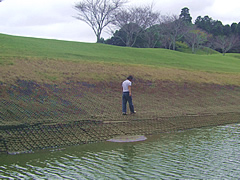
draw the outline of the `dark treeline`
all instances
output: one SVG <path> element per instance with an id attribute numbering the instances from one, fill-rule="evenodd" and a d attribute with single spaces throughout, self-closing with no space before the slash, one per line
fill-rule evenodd
<path id="1" fill-rule="evenodd" d="M 193 24 L 192 18 L 187 7 L 182 9 L 180 15 L 161 16 L 159 12 L 153 10 L 153 5 L 149 5 L 138 7 L 128 7 L 124 6 L 127 2 L 127 0 L 82 0 L 74 6 L 78 12 L 78 16 L 76 18 L 88 24 L 95 33 L 98 43 L 104 43 L 113 45 L 143 48 L 164 48 L 176 50 L 181 46 L 186 48 L 190 47 L 193 53 L 202 48 L 216 50 L 224 54 L 227 52 L 240 52 L 240 23 L 233 23 L 231 25 L 223 25 L 221 21 L 215 20 L 208 16 L 201 17 L 200 15 Z M 106 27 L 112 35 L 112 37 L 106 40 L 100 37 L 102 32 Z"/>
<path id="2" fill-rule="evenodd" d="M 233 52 L 240 53 L 240 23 L 233 23 L 230 25 L 223 25 L 221 21 L 212 19 L 211 17 L 207 16 L 202 17 L 198 16 L 194 23 L 192 23 L 192 18 L 187 7 L 182 9 L 180 15 L 162 16 L 157 12 L 153 12 L 152 7 L 133 8 L 120 12 L 115 17 L 114 27 L 118 27 L 118 29 L 114 31 L 112 37 L 106 40 L 102 39 L 100 42 L 113 45 L 143 48 L 165 48 L 175 50 L 177 50 L 180 44 L 190 47 L 192 49 L 192 53 L 195 53 L 198 49 L 206 47 L 216 50 L 224 54 L 227 52 Z"/>

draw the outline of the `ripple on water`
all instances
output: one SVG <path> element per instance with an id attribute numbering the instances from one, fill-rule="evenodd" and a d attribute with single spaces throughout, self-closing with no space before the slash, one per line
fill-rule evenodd
<path id="1" fill-rule="evenodd" d="M 147 141 L 135 143 L 123 143 L 117 144 L 109 142 L 78 146 L 64 149 L 62 151 L 42 152 L 31 154 L 26 154 L 10 156 L 1 156 L 0 169 L 0 178 L 14 179 L 18 178 L 23 179 L 152 179 L 160 178 L 165 179 L 238 179 L 240 176 L 240 134 L 240 125 L 228 125 L 223 126 L 208 128 L 197 129 L 173 133 L 162 134 L 158 136 L 149 137 Z"/>

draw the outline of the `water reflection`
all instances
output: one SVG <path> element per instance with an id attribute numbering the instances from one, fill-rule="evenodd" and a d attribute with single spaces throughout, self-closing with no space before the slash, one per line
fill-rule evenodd
<path id="1" fill-rule="evenodd" d="M 240 125 L 229 125 L 209 128 L 196 129 L 173 133 L 167 133 L 156 136 L 149 136 L 147 141 L 130 143 L 117 143 L 107 142 L 77 146 L 64 149 L 39 151 L 32 154 L 8 155 L 1 155 L 0 168 L 0 178 L 44 179 L 151 179 L 217 179 L 238 179 L 240 176 Z"/>

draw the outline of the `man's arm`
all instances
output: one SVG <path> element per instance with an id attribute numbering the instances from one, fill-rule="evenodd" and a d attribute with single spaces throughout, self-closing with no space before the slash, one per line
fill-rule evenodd
<path id="1" fill-rule="evenodd" d="M 129 94 L 130 97 L 132 95 L 131 90 L 131 86 L 128 86 Z"/>

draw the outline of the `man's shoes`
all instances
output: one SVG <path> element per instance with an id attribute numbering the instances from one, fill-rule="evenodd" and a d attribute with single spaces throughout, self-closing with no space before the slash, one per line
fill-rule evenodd
<path id="1" fill-rule="evenodd" d="M 136 111 L 132 112 L 129 114 L 136 114 Z M 123 115 L 127 115 L 124 111 L 122 114 Z"/>
<path id="2" fill-rule="evenodd" d="M 136 114 L 136 111 L 132 112 L 130 113 L 132 114 Z"/>

